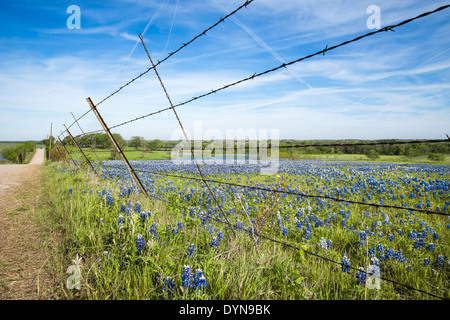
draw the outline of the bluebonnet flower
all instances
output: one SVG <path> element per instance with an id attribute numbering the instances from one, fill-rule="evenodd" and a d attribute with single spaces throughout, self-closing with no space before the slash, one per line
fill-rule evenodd
<path id="1" fill-rule="evenodd" d="M 71 193 L 72 195 L 72 189 L 70 187 L 68 191 L 70 195 Z"/>
<path id="2" fill-rule="evenodd" d="M 196 249 L 195 245 L 193 243 L 189 246 L 187 256 L 190 257 L 195 255 Z"/>
<path id="3" fill-rule="evenodd" d="M 321 237 L 320 241 L 320 245 L 323 249 L 327 249 L 327 244 L 325 238 Z"/>
<path id="4" fill-rule="evenodd" d="M 183 230 L 183 225 L 182 221 L 177 221 L 177 230 Z"/>
<path id="5" fill-rule="evenodd" d="M 419 250 L 425 245 L 424 240 L 423 238 L 418 238 L 420 239 L 416 239 L 414 244 L 414 248 Z"/>
<path id="6" fill-rule="evenodd" d="M 146 229 L 149 230 L 150 230 L 150 234 L 154 237 L 158 236 L 157 235 L 157 229 L 156 229 L 158 225 L 157 224 L 155 221 L 151 226 Z"/>
<path id="7" fill-rule="evenodd" d="M 346 225 L 346 220 L 344 219 L 342 219 L 341 224 L 342 227 L 345 227 Z"/>
<path id="8" fill-rule="evenodd" d="M 356 274 L 357 282 L 358 285 L 363 284 L 365 284 L 366 280 L 366 276 L 365 271 L 363 267 L 360 267 Z"/>
<path id="9" fill-rule="evenodd" d="M 106 199 L 106 205 L 109 206 L 113 204 L 113 198 L 111 194 L 109 192 Z"/>
<path id="10" fill-rule="evenodd" d="M 387 260 L 388 259 L 395 257 L 394 256 L 394 250 L 391 248 L 387 248 L 386 251 L 385 255 Z"/>
<path id="11" fill-rule="evenodd" d="M 330 239 L 328 240 L 327 241 L 327 249 L 331 248 L 332 246 L 332 240 Z"/>
<path id="12" fill-rule="evenodd" d="M 163 291 L 168 291 L 170 295 L 174 293 L 175 284 L 174 281 L 172 277 L 167 277 L 163 285 Z"/>
<path id="13" fill-rule="evenodd" d="M 141 206 L 139 202 L 136 202 L 134 208 L 134 212 L 136 213 L 140 213 L 141 211 Z"/>
<path id="14" fill-rule="evenodd" d="M 210 236 L 213 232 L 213 228 L 212 224 L 208 224 L 206 227 L 208 233 Z"/>
<path id="15" fill-rule="evenodd" d="M 305 228 L 304 233 L 304 235 L 307 240 L 311 239 L 311 230 L 307 228 Z"/>
<path id="16" fill-rule="evenodd" d="M 104 218 L 101 218 L 100 221 L 100 223 L 105 223 L 105 222 Z"/>
<path id="17" fill-rule="evenodd" d="M 283 231 L 283 236 L 287 237 L 288 235 L 288 229 L 285 227 L 284 226 L 282 233 Z"/>
<path id="18" fill-rule="evenodd" d="M 376 253 L 375 252 L 375 248 L 369 248 L 369 256 L 373 257 L 373 255 L 374 257 Z"/>
<path id="19" fill-rule="evenodd" d="M 125 204 L 122 203 L 120 209 L 120 213 L 125 213 L 125 208 L 126 210 Z"/>
<path id="20" fill-rule="evenodd" d="M 202 270 L 203 269 L 197 269 L 193 277 L 193 286 L 195 290 L 204 288 L 204 287 L 208 286 L 205 276 Z"/>
<path id="21" fill-rule="evenodd" d="M 119 215 L 118 222 L 118 224 L 119 226 L 123 224 L 125 221 L 124 217 L 121 215 Z"/>
<path id="22" fill-rule="evenodd" d="M 402 251 L 398 250 L 394 253 L 393 259 L 394 257 L 394 260 L 399 261 L 401 261 L 403 259 L 403 255 Z"/>
<path id="23" fill-rule="evenodd" d="M 435 247 L 434 243 L 429 243 L 428 247 L 427 248 L 428 251 L 434 251 Z"/>
<path id="24" fill-rule="evenodd" d="M 341 268 L 342 272 L 350 274 L 350 259 L 346 256 L 344 255 L 342 259 L 341 266 Z"/>
<path id="25" fill-rule="evenodd" d="M 138 253 L 139 255 L 144 248 L 145 246 L 145 241 L 142 235 L 143 234 L 139 234 L 137 237 L 137 243 Z"/>
<path id="26" fill-rule="evenodd" d="M 442 267 L 444 264 L 445 260 L 443 255 L 438 255 L 437 259 L 435 263 L 436 266 L 438 267 Z"/>
<path id="27" fill-rule="evenodd" d="M 222 231 L 218 231 L 217 234 L 217 239 L 219 242 L 219 244 L 222 240 L 223 242 L 224 236 Z"/>
<path id="28" fill-rule="evenodd" d="M 424 261 L 424 265 L 427 266 L 431 263 L 429 259 L 430 258 L 425 258 Z"/>
<path id="29" fill-rule="evenodd" d="M 214 246 L 218 247 L 219 245 L 219 243 L 216 237 L 213 237 L 210 243 L 211 248 L 212 247 L 216 247 Z"/>
<path id="30" fill-rule="evenodd" d="M 402 236 L 403 234 L 403 233 L 402 229 L 398 229 L 398 235 Z"/>
<path id="31" fill-rule="evenodd" d="M 184 265 L 181 276 L 182 280 L 182 284 L 180 284 L 184 287 L 191 287 L 193 286 L 192 281 L 192 276 L 190 267 L 188 265 Z"/>
<path id="32" fill-rule="evenodd" d="M 378 244 L 376 248 L 376 249 L 378 252 L 383 254 L 384 252 L 384 248 L 382 244 Z"/>
<path id="33" fill-rule="evenodd" d="M 376 256 L 372 256 L 370 259 L 373 265 L 379 266 L 380 265 L 379 262 L 378 258 Z"/>
<path id="34" fill-rule="evenodd" d="M 387 237 L 389 241 L 392 241 L 390 242 L 394 241 L 395 237 L 393 234 L 389 234 Z"/>

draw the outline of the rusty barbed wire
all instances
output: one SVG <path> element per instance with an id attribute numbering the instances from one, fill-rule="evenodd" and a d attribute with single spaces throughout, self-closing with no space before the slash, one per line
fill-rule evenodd
<path id="1" fill-rule="evenodd" d="M 232 16 L 242 9 L 245 8 L 255 0 L 248 0 L 240 6 L 225 16 L 220 18 L 217 22 L 212 25 L 187 42 L 182 44 L 179 48 L 174 51 L 169 53 L 164 59 L 160 60 L 153 66 L 148 68 L 137 76 L 132 79 L 104 98 L 94 106 L 97 107 L 104 102 L 137 80 L 162 63 L 199 38 L 203 36 L 208 32 L 223 22 L 228 18 Z M 88 114 L 92 110 L 90 109 L 76 119 L 78 121 Z M 67 128 L 69 129 L 76 123 L 74 122 Z"/>
<path id="2" fill-rule="evenodd" d="M 126 121 L 110 127 L 111 129 L 119 127 L 151 116 L 163 112 L 182 106 L 199 99 L 210 95 L 242 83 L 256 78 L 281 69 L 299 62 L 330 51 L 349 44 L 379 33 L 389 31 L 396 31 L 393 29 L 416 20 L 446 9 L 450 7 L 450 4 L 439 7 L 434 10 L 423 13 L 417 16 L 403 21 L 399 23 L 382 28 L 359 36 L 351 40 L 348 40 L 336 45 L 329 47 L 327 45 L 324 49 L 312 54 L 307 55 L 298 59 L 285 63 L 271 69 L 258 73 L 254 73 L 253 75 L 223 86 L 192 98 L 169 107 L 160 109 L 160 110 Z"/>

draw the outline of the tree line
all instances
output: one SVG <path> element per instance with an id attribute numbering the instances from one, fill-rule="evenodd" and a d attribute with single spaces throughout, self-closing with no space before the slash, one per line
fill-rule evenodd
<path id="1" fill-rule="evenodd" d="M 301 155 L 340 154 L 363 154 L 371 159 L 375 159 L 382 155 L 403 155 L 411 158 L 425 155 L 434 161 L 443 161 L 445 154 L 450 154 L 450 142 L 434 143 L 427 142 L 414 144 L 397 144 L 367 145 L 350 145 L 355 143 L 378 142 L 389 142 L 393 140 L 347 140 L 343 141 L 331 140 L 302 140 L 286 139 L 279 141 L 280 156 L 287 158 L 295 158 Z M 142 151 L 165 150 L 169 151 L 183 141 L 171 141 L 155 139 L 151 140 L 147 140 L 139 136 L 132 136 L 130 141 L 126 141 L 120 134 L 114 133 L 113 136 L 122 149 L 131 148 Z M 75 138 L 80 147 L 90 147 L 104 149 L 109 149 L 115 152 L 112 144 L 106 133 L 96 133 Z M 247 154 L 253 145 L 250 140 L 243 140 L 239 141 L 234 141 L 234 147 L 236 151 L 243 145 Z M 201 141 L 202 149 L 203 150 L 214 141 Z M 72 143 L 70 137 L 65 137 L 63 143 L 71 145 Z M 229 145 L 223 141 L 223 150 L 222 154 L 226 154 L 226 147 Z M 337 146 L 321 146 L 334 143 Z M 267 144 L 270 152 L 270 139 Z M 193 147 L 196 143 L 195 141 L 191 141 Z M 283 148 L 287 146 L 295 146 L 297 147 Z M 340 143 L 348 145 L 339 146 Z M 307 145 L 317 145 L 315 146 L 305 146 Z"/>
<path id="2" fill-rule="evenodd" d="M 7 147 L 3 149 L 2 150 L 2 156 L 6 159 L 14 163 L 21 164 L 25 163 L 29 154 L 34 152 L 36 148 L 36 142 L 24 142 L 12 147 Z"/>

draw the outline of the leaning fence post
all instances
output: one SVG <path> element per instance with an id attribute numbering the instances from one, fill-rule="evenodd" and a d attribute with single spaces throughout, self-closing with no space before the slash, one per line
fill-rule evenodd
<path id="1" fill-rule="evenodd" d="M 90 161 L 86 156 L 74 138 L 71 134 L 67 127 L 66 127 L 64 123 L 63 125 L 69 135 L 71 139 L 78 149 L 84 158 L 85 160 L 89 165 L 95 174 L 98 176 L 98 175 L 95 169 Z"/>
<path id="2" fill-rule="evenodd" d="M 76 167 L 77 165 L 75 161 L 72 157 L 70 153 L 63 143 L 62 142 L 59 137 L 59 136 L 57 137 L 61 145 L 63 146 L 67 153 L 70 158 L 74 164 Z"/>
<path id="3" fill-rule="evenodd" d="M 143 193 L 148 197 L 149 197 L 149 195 L 147 191 L 137 175 L 134 170 L 131 166 L 128 160 L 122 151 L 120 147 L 111 133 L 109 129 L 100 114 L 97 110 L 89 96 L 87 99 L 86 99 L 97 118 L 101 124 L 104 130 L 107 134 L 116 150 L 118 152 L 125 163 L 130 173 L 140 188 Z"/>

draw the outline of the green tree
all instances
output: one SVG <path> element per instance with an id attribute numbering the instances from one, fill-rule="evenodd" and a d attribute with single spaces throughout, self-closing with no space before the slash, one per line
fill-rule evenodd
<path id="1" fill-rule="evenodd" d="M 445 156 L 442 154 L 437 154 L 432 153 L 428 154 L 428 157 L 431 161 L 436 162 L 441 162 L 445 161 Z"/>
<path id="2" fill-rule="evenodd" d="M 150 150 L 161 150 L 159 149 L 163 148 L 164 144 L 161 140 L 157 139 L 155 139 L 147 142 L 146 147 Z"/>
<path id="3" fill-rule="evenodd" d="M 375 160 L 380 158 L 380 156 L 378 152 L 374 149 L 370 149 L 366 154 L 367 155 L 365 156 L 371 160 Z"/>
<path id="4" fill-rule="evenodd" d="M 137 149 L 141 147 L 144 141 L 144 138 L 139 136 L 132 136 L 131 140 L 129 144 L 130 147 L 135 147 Z"/>

